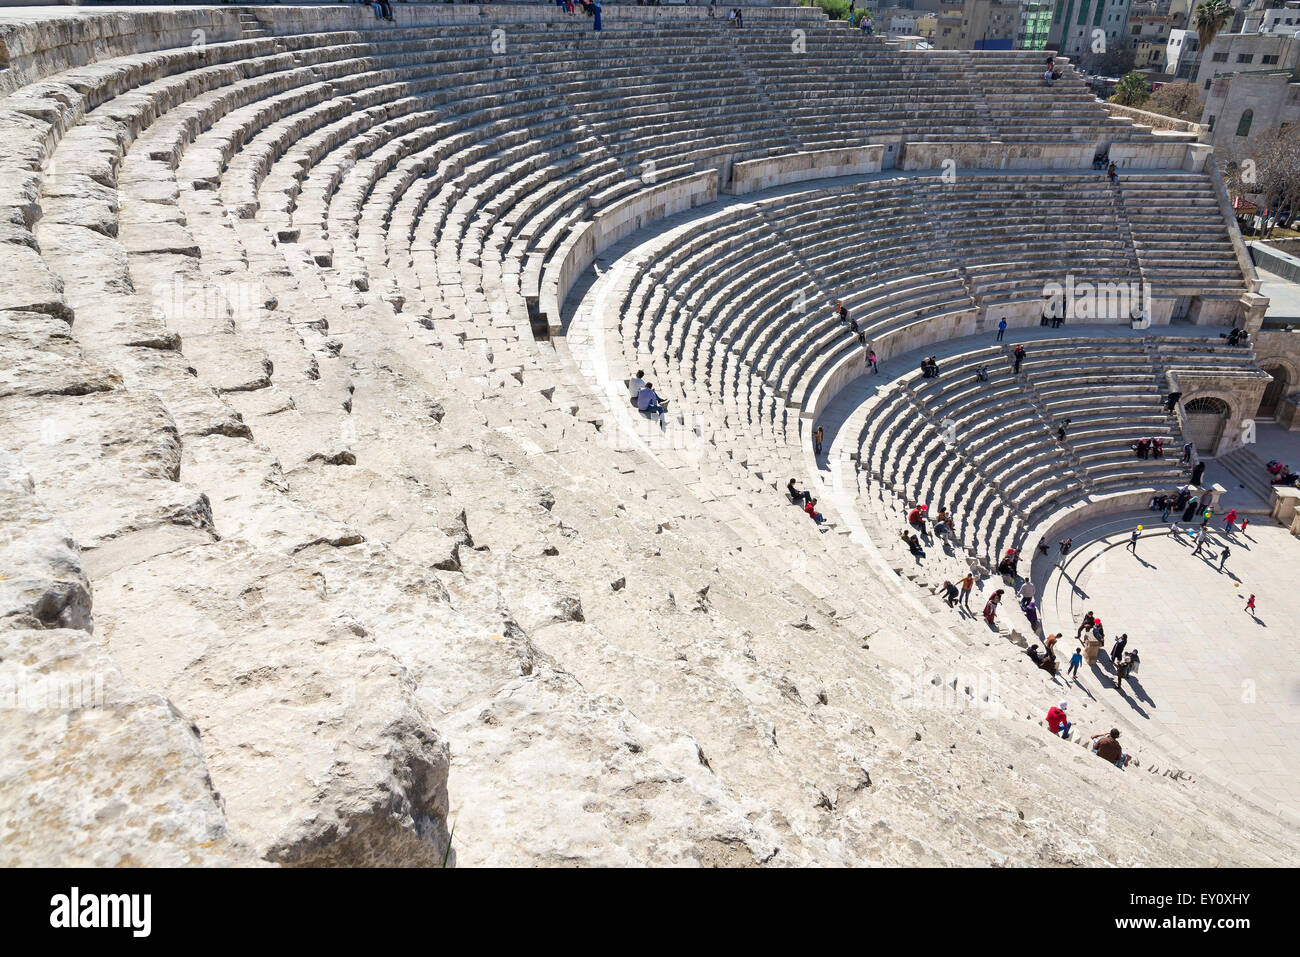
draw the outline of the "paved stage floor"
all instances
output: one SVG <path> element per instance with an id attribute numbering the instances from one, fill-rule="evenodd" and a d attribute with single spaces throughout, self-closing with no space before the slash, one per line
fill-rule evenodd
<path id="1" fill-rule="evenodd" d="M 1300 591 L 1295 584 L 1295 569 L 1300 566 L 1300 540 L 1270 520 L 1254 521 L 1246 534 L 1223 535 L 1220 518 L 1206 548 L 1194 557 L 1191 536 L 1147 535 L 1139 540 L 1136 556 L 1126 549 L 1131 523 L 1100 525 L 1087 542 L 1075 534 L 1075 551 L 1064 571 L 1050 574 L 1044 596 L 1056 599 L 1044 605 L 1048 630 L 1066 632 L 1059 646 L 1063 662 L 1074 651 L 1074 628 L 1088 609 L 1103 619 L 1108 647 L 1121 632 L 1129 634 L 1128 650 L 1138 649 L 1141 660 L 1136 682 L 1121 693 L 1115 689 L 1113 668 L 1105 652 L 1094 668 L 1081 667 L 1079 685 L 1069 685 L 1072 696 L 1082 693 L 1108 703 L 1134 737 L 1143 736 L 1187 757 L 1199 773 L 1221 778 L 1262 802 L 1300 816 L 1300 668 L 1296 625 L 1300 620 Z M 1253 616 L 1245 611 L 1246 597 L 1254 592 L 1258 609 Z M 1226 542 L 1232 553 L 1220 572 L 1218 555 Z M 1156 516 L 1141 520 L 1149 533 L 1160 525 Z"/>

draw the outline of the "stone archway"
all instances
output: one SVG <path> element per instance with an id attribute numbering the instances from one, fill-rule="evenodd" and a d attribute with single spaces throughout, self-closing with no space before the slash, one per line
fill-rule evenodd
<path id="1" fill-rule="evenodd" d="M 1278 406 L 1283 398 L 1291 391 L 1294 383 L 1289 369 L 1280 363 L 1272 362 L 1261 363 L 1262 370 L 1270 375 L 1272 379 L 1264 391 L 1260 404 L 1256 413 L 1256 417 L 1270 419 L 1275 417 Z"/>
<path id="2" fill-rule="evenodd" d="M 1229 404 L 1222 399 L 1210 396 L 1203 396 L 1186 402 L 1184 406 L 1187 416 L 1191 440 L 1200 454 L 1214 456 L 1230 413 Z"/>

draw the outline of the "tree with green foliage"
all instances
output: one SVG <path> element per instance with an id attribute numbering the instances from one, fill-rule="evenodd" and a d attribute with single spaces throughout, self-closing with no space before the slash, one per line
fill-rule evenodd
<path id="1" fill-rule="evenodd" d="M 800 5 L 807 6 L 816 6 L 825 12 L 831 20 L 848 20 L 849 0 L 800 0 Z M 865 10 L 857 9 L 860 17 Z"/>
<path id="2" fill-rule="evenodd" d="M 1109 98 L 1109 102 L 1128 107 L 1140 107 L 1147 100 L 1150 95 L 1146 77 L 1137 71 L 1132 71 L 1123 76 L 1117 84 L 1113 95 Z"/>

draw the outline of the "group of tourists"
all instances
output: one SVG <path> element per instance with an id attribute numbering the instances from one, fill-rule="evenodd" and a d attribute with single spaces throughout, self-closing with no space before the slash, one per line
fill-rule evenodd
<path id="1" fill-rule="evenodd" d="M 1083 617 L 1076 632 L 1076 642 L 1082 642 L 1071 659 L 1069 676 L 1076 679 L 1078 666 L 1086 659 L 1091 664 L 1095 662 L 1104 645 L 1106 635 L 1101 620 L 1090 610 Z M 1128 635 L 1122 632 L 1115 640 L 1109 652 L 1109 659 L 1116 671 L 1115 687 L 1122 692 L 1123 681 L 1135 675 L 1141 660 L 1136 649 L 1126 650 Z"/>
<path id="2" fill-rule="evenodd" d="M 1145 460 L 1150 458 L 1159 459 L 1163 458 L 1163 439 L 1159 437 L 1145 437 L 1137 439 L 1130 443 L 1130 447 L 1135 453 L 1137 458 Z"/>
<path id="3" fill-rule="evenodd" d="M 937 357 L 932 355 L 922 360 L 920 365 L 923 377 L 930 378 L 937 378 L 939 375 L 939 368 L 937 364 Z"/>
<path id="4" fill-rule="evenodd" d="M 922 503 L 915 503 L 909 506 L 906 515 L 906 527 L 901 531 L 900 538 L 918 560 L 926 555 L 918 532 L 929 540 L 932 532 L 934 537 L 945 538 L 955 535 L 955 525 L 953 516 L 946 508 L 940 507 L 934 516 L 929 515 L 929 505 Z M 965 587 L 967 604 L 969 599 L 969 588 L 974 585 L 971 577 L 970 586 Z M 950 582 L 944 582 L 944 588 L 946 594 Z M 927 522 L 931 526 L 927 532 Z"/>
<path id="5" fill-rule="evenodd" d="M 555 5 L 570 15 L 576 14 L 576 9 L 580 7 L 586 15 L 593 18 L 593 29 L 599 32 L 602 28 L 602 19 L 601 0 L 555 0 Z M 654 0 L 638 0 L 638 5 L 656 5 Z"/>
<path id="6" fill-rule="evenodd" d="M 849 311 L 842 301 L 837 300 L 832 306 L 837 320 L 847 325 L 865 351 L 867 364 L 871 366 L 873 373 L 878 374 L 876 353 L 867 339 L 865 331 L 861 329 L 857 321 L 851 317 Z"/>
<path id="7" fill-rule="evenodd" d="M 801 490 L 797 488 L 795 478 L 790 478 L 787 485 L 787 494 L 792 504 L 798 505 L 802 504 L 803 510 L 814 523 L 819 526 L 823 524 L 825 520 L 824 516 L 816 508 L 817 501 L 807 489 Z"/>
<path id="8" fill-rule="evenodd" d="M 1295 485 L 1300 478 L 1300 474 L 1295 471 L 1288 465 L 1283 463 L 1279 460 L 1273 459 L 1266 464 L 1266 468 L 1270 475 L 1272 485 Z"/>

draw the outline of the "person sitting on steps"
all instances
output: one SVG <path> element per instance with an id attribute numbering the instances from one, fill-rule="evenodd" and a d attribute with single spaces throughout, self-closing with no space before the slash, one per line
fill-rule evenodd
<path id="1" fill-rule="evenodd" d="M 652 415 L 661 415 L 661 421 L 666 412 L 667 401 L 662 399 L 654 390 L 651 383 L 647 382 L 637 395 L 637 407 L 640 412 Z"/>
<path id="2" fill-rule="evenodd" d="M 1117 740 L 1120 735 L 1120 731 L 1113 728 L 1106 734 L 1099 734 L 1092 736 L 1090 750 L 1094 753 L 1120 768 L 1126 767 L 1130 760 L 1130 756 L 1123 751 Z"/>
<path id="3" fill-rule="evenodd" d="M 798 490 L 792 477 L 787 484 L 787 492 L 793 504 L 798 504 L 802 501 L 806 504 L 812 501 L 811 493 L 807 490 Z"/>

